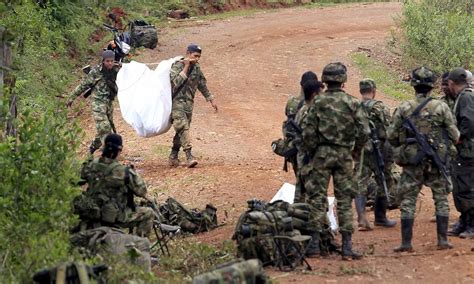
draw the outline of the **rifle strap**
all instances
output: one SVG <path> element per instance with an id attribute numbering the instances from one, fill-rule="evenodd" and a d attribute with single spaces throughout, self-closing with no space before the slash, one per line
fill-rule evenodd
<path id="1" fill-rule="evenodd" d="M 419 115 L 419 114 L 424 107 L 433 99 L 432 97 L 428 97 L 427 99 L 415 108 L 415 109 L 410 116 L 411 117 L 418 117 Z"/>

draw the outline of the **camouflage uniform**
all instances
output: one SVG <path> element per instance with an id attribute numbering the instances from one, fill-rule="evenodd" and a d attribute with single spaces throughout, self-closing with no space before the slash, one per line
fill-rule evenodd
<path id="1" fill-rule="evenodd" d="M 337 214 L 340 225 L 340 230 L 343 234 L 343 257 L 359 257 L 352 250 L 352 200 L 357 192 L 353 175 L 353 163 L 352 154 L 355 146 L 359 152 L 367 140 L 369 131 L 368 122 L 357 100 L 342 90 L 340 86 L 333 87 L 346 81 L 346 67 L 340 63 L 331 63 L 323 69 L 322 82 L 328 82 L 328 88 L 323 94 L 316 96 L 313 103 L 310 107 L 307 115 L 302 123 L 302 134 L 303 142 L 314 155 L 312 162 L 313 169 L 309 175 L 308 180 L 305 184 L 307 192 L 308 203 L 315 208 L 315 214 L 311 214 L 310 219 L 315 220 L 315 230 L 321 232 L 327 209 L 327 191 L 330 177 L 333 176 L 334 191 L 338 204 Z"/>
<path id="2" fill-rule="evenodd" d="M 411 241 L 413 222 L 415 215 L 417 197 L 423 185 L 429 186 L 432 190 L 436 211 L 438 235 L 438 248 L 450 248 L 446 236 L 447 225 L 449 213 L 448 195 L 450 190 L 448 181 L 441 175 L 440 171 L 430 159 L 424 158 L 416 162 L 420 150 L 417 142 L 410 144 L 408 139 L 413 139 L 414 133 L 405 128 L 403 124 L 406 118 L 410 118 L 420 133 L 427 136 L 428 141 L 437 147 L 438 156 L 447 163 L 450 152 L 450 146 L 445 141 L 449 139 L 453 144 L 459 137 L 459 132 L 456 127 L 454 116 L 446 103 L 434 99 L 428 102 L 421 110 L 417 116 L 412 116 L 414 110 L 429 98 L 429 94 L 418 93 L 415 100 L 411 100 L 403 103 L 395 111 L 392 123 L 387 132 L 390 143 L 396 147 L 400 147 L 398 162 L 404 169 L 398 186 L 401 199 L 402 245 L 395 251 L 412 251 Z M 425 66 L 414 70 L 412 74 L 412 86 L 418 86 L 433 87 L 436 80 L 434 73 Z M 443 224 L 446 228 L 439 227 Z"/>
<path id="3" fill-rule="evenodd" d="M 172 65 L 170 75 L 173 93 L 171 119 L 176 133 L 173 139 L 173 150 L 179 151 L 180 148 L 186 151 L 192 148 L 191 140 L 189 131 L 192 118 L 192 114 L 195 94 L 197 89 L 200 91 L 207 101 L 213 100 L 213 96 L 209 91 L 206 84 L 206 79 L 198 63 L 194 64 L 192 71 L 188 76 L 182 72 L 184 68 L 184 65 L 180 60 Z M 187 84 L 177 94 L 173 94 L 183 83 Z"/>
<path id="4" fill-rule="evenodd" d="M 298 167 L 296 171 L 296 177 L 295 194 L 294 203 L 306 203 L 306 197 L 305 182 L 312 168 L 312 166 L 310 162 L 311 158 L 311 154 L 307 150 L 303 143 L 298 143 L 297 147 L 296 164 Z M 306 116 L 310 105 L 306 101 L 301 108 L 297 111 L 295 118 L 296 124 L 301 127 L 302 123 Z"/>
<path id="5" fill-rule="evenodd" d="M 283 123 L 282 128 L 283 136 L 288 148 L 293 148 L 293 138 L 289 137 L 286 126 L 287 122 L 292 119 L 296 121 L 296 117 L 299 110 L 302 106 L 301 103 L 304 102 L 304 95 L 302 90 L 298 96 L 292 96 L 289 98 L 285 107 L 285 114 L 287 118 Z M 297 172 L 298 168 L 297 159 L 295 158 L 289 158 L 288 160 L 292 165 L 296 177 L 298 175 Z"/>
<path id="6" fill-rule="evenodd" d="M 88 188 L 86 193 L 91 199 L 95 201 L 100 210 L 101 222 L 106 224 L 129 228 L 137 227 L 137 234 L 141 236 L 147 236 L 151 230 L 153 225 L 154 215 L 152 208 L 138 207 L 134 210 L 127 203 L 130 189 L 134 195 L 145 198 L 147 190 L 143 180 L 135 171 L 132 167 L 122 165 L 114 159 L 103 157 L 91 159 L 85 162 L 81 170 L 81 178 L 87 182 Z"/>
<path id="7" fill-rule="evenodd" d="M 92 88 L 91 102 L 92 110 L 96 128 L 96 135 L 90 146 L 91 151 L 99 149 L 106 135 L 115 131 L 115 126 L 113 120 L 113 102 L 118 90 L 116 83 L 115 83 L 117 74 L 120 68 L 117 64 L 112 70 L 106 70 L 101 63 L 91 70 L 79 86 L 78 85 L 69 97 L 68 101 L 71 102 L 74 100 L 88 89 Z"/>

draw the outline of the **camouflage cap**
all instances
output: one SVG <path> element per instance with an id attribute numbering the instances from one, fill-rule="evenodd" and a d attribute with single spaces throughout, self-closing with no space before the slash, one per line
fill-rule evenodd
<path id="1" fill-rule="evenodd" d="M 325 66 L 322 73 L 322 81 L 325 82 L 336 82 L 343 83 L 347 81 L 347 69 L 345 65 L 343 63 L 339 62 L 334 62 L 336 63 L 331 63 Z"/>
<path id="2" fill-rule="evenodd" d="M 430 69 L 426 67 L 422 66 L 417 68 L 412 71 L 411 78 L 411 83 L 410 81 L 411 86 L 418 86 L 423 85 L 431 87 L 434 87 L 437 77 L 435 73 Z"/>
<path id="3" fill-rule="evenodd" d="M 448 79 L 453 81 L 463 83 L 467 83 L 467 77 L 468 75 L 465 69 L 460 67 L 458 67 L 451 70 L 448 76 Z"/>
<path id="4" fill-rule="evenodd" d="M 371 90 L 376 89 L 376 84 L 374 80 L 370 78 L 365 78 L 359 82 L 359 87 L 361 92 L 365 90 Z"/>

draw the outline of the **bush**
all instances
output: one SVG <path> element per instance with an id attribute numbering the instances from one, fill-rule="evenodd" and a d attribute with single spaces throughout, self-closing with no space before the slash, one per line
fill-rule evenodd
<path id="1" fill-rule="evenodd" d="M 444 0 L 406 0 L 403 9 L 403 15 L 399 20 L 401 31 L 396 37 L 395 44 L 400 43 L 401 50 L 404 57 L 404 61 L 410 69 L 421 64 L 426 65 L 439 72 L 455 67 L 460 66 L 467 68 L 472 68 L 474 61 L 474 54 L 471 49 L 474 44 L 474 18 L 472 15 L 472 9 L 474 5 L 471 0 L 460 0 L 456 1 Z"/>

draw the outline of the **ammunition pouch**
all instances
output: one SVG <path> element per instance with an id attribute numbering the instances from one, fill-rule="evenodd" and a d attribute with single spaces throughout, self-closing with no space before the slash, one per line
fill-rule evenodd
<path id="1" fill-rule="evenodd" d="M 84 192 L 73 199 L 73 213 L 79 215 L 80 219 L 85 220 L 99 220 L 101 217 L 101 212 L 100 208 L 97 204 L 94 199 L 89 196 Z"/>

